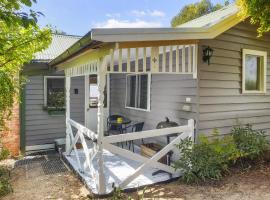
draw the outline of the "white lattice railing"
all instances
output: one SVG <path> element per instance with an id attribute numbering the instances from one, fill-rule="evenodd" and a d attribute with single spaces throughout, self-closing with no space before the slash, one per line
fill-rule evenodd
<path id="1" fill-rule="evenodd" d="M 184 139 L 190 136 L 193 142 L 194 140 L 194 120 L 192 119 L 188 120 L 188 124 L 183 126 L 174 127 L 161 129 L 157 129 L 139 132 L 121 134 L 119 135 L 107 136 L 103 138 L 103 142 L 104 148 L 111 152 L 135 161 L 142 163 L 135 171 L 135 172 L 125 179 L 120 185 L 122 188 L 126 186 L 141 174 L 145 169 L 150 167 L 157 168 L 164 171 L 168 172 L 173 175 L 179 175 L 181 170 L 176 170 L 172 167 L 159 162 L 157 161 L 164 156 L 169 152 L 175 148 L 175 144 L 179 143 L 181 139 Z M 161 136 L 166 136 L 174 133 L 179 133 L 179 135 L 168 144 L 161 150 L 152 157 L 148 158 L 132 152 L 126 149 L 121 148 L 117 146 L 113 145 L 113 143 L 122 142 L 133 140 L 149 138 Z"/>
<path id="2" fill-rule="evenodd" d="M 167 172 L 173 175 L 179 175 L 181 170 L 176 170 L 172 167 L 159 162 L 158 161 L 169 152 L 175 148 L 175 144 L 179 143 L 181 139 L 191 137 L 194 142 L 194 120 L 188 120 L 188 124 L 186 125 L 175 127 L 161 129 L 157 129 L 139 132 L 121 134 L 117 135 L 103 137 L 102 142 L 103 148 L 111 152 L 135 161 L 142 163 L 135 171 L 135 172 L 126 178 L 119 186 L 123 188 L 126 186 L 141 174 L 142 174 L 144 170 L 150 167 L 159 169 Z M 89 167 L 90 175 L 97 180 L 97 175 L 94 168 L 92 162 L 98 151 L 97 141 L 98 139 L 95 133 L 78 123 L 73 120 L 69 119 L 67 121 L 67 133 L 70 138 L 70 143 L 69 147 L 66 152 L 69 156 L 73 149 L 81 172 L 85 172 L 85 170 Z M 151 158 L 145 157 L 141 155 L 122 148 L 113 144 L 127 141 L 140 139 L 151 138 L 161 136 L 166 136 L 175 133 L 180 133 L 173 140 Z M 82 145 L 85 158 L 83 165 L 81 162 L 76 144 L 79 140 L 79 138 Z M 87 145 L 86 140 L 90 140 L 92 142 L 92 146 L 90 149 Z M 77 130 L 74 135 L 73 129 Z M 98 180 L 96 183 L 98 188 Z"/>
<path id="3" fill-rule="evenodd" d="M 95 171 L 93 167 L 92 162 L 97 153 L 97 144 L 96 146 L 97 137 L 95 133 L 87 128 L 71 119 L 67 119 L 67 137 L 70 137 L 70 145 L 67 149 L 65 154 L 70 155 L 73 149 L 75 154 L 77 162 L 81 172 L 84 173 L 87 169 L 88 167 L 91 176 L 93 178 L 97 177 L 95 175 Z M 82 162 L 79 155 L 78 150 L 76 145 L 79 141 L 81 143 L 84 156 L 85 159 L 83 163 Z M 88 144 L 87 143 L 88 140 L 90 143 L 90 145 Z"/>

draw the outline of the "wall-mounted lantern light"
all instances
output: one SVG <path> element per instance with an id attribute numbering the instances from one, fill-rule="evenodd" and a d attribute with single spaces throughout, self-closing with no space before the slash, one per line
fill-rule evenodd
<path id="1" fill-rule="evenodd" d="M 213 54 L 213 52 L 214 50 L 208 46 L 204 48 L 203 51 L 203 61 L 208 63 L 209 66 L 210 64 L 210 60 Z"/>

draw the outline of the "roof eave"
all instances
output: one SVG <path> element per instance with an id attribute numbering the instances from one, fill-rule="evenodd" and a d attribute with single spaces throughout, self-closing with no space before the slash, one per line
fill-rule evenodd
<path id="1" fill-rule="evenodd" d="M 88 47 L 89 46 L 91 46 L 91 43 L 95 43 L 96 42 L 92 40 L 91 31 L 89 32 L 75 43 L 65 51 L 54 59 L 49 62 L 49 65 L 54 66 L 68 59 L 74 55 L 78 53 L 82 50 Z"/>

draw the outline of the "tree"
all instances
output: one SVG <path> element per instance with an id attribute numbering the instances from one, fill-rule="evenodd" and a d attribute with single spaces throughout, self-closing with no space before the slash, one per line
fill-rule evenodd
<path id="1" fill-rule="evenodd" d="M 259 26 L 257 30 L 259 36 L 261 36 L 264 34 L 262 33 L 269 32 L 270 30 L 270 1 L 268 0 L 237 0 L 236 2 L 240 9 L 240 16 L 244 19 L 248 17 L 250 17 L 250 20 L 251 24 L 258 24 Z"/>
<path id="2" fill-rule="evenodd" d="M 0 5 L 0 84 L 0 130 L 5 129 L 5 123 L 11 116 L 13 104 L 18 96 L 21 84 L 19 77 L 21 71 L 24 64 L 30 62 L 33 58 L 35 53 L 43 50 L 48 47 L 51 41 L 51 32 L 49 28 L 45 28 L 41 29 L 37 24 L 37 16 L 41 14 L 31 10 L 27 13 L 19 11 L 23 5 L 30 7 L 35 0 L 1 0 Z"/>
<path id="3" fill-rule="evenodd" d="M 68 34 L 64 31 L 60 29 L 55 26 L 52 28 L 52 33 L 55 34 L 66 35 Z"/>
<path id="4" fill-rule="evenodd" d="M 210 13 L 219 9 L 223 7 L 223 5 L 219 4 L 213 5 L 210 0 L 201 0 L 200 2 L 196 3 L 189 4 L 183 7 L 180 11 L 171 21 L 171 26 L 174 27 L 178 26 L 184 23 L 197 18 L 206 14 Z M 228 4 L 229 1 L 225 1 L 225 5 Z"/>

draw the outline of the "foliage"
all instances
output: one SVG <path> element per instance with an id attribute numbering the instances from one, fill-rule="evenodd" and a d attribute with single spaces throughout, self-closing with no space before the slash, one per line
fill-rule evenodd
<path id="1" fill-rule="evenodd" d="M 5 148 L 2 148 L 0 151 L 0 160 L 3 160 L 8 158 L 10 154 L 9 150 Z"/>
<path id="2" fill-rule="evenodd" d="M 133 199 L 132 197 L 125 194 L 124 194 L 122 189 L 118 187 L 115 187 L 113 184 L 113 192 L 111 200 L 129 200 L 134 199 L 141 200 L 145 199 L 144 196 L 146 191 L 146 187 L 143 189 L 141 194 L 140 195 L 138 190 L 137 193 L 135 197 Z"/>
<path id="3" fill-rule="evenodd" d="M 264 154 L 266 150 L 269 150 L 269 145 L 266 139 L 263 131 L 253 130 L 251 125 L 241 126 L 243 125 L 237 125 L 231 130 L 231 134 L 223 137 L 219 136 L 218 130 L 214 130 L 211 139 L 205 136 L 200 136 L 198 143 L 192 144 L 190 138 L 182 140 L 177 146 L 180 151 L 181 155 L 180 159 L 174 163 L 174 168 L 183 170 L 183 180 L 188 183 L 199 182 L 204 182 L 210 180 L 220 180 L 227 170 L 228 171 L 233 164 L 236 164 L 243 159 L 253 160 L 258 158 Z"/>
<path id="4" fill-rule="evenodd" d="M 64 91 L 58 91 L 56 92 L 52 92 L 52 93 L 48 95 L 48 100 L 47 104 L 51 107 L 55 107 L 56 109 L 63 108 L 65 104 L 65 95 Z"/>
<path id="5" fill-rule="evenodd" d="M 240 13 L 239 15 L 244 19 L 248 17 L 250 17 L 250 20 L 251 24 L 258 24 L 259 26 L 257 30 L 259 36 L 261 36 L 264 34 L 262 33 L 269 32 L 270 30 L 270 1 L 268 0 L 237 0 L 236 2 L 240 9 Z"/>
<path id="6" fill-rule="evenodd" d="M 34 1 L 28 0 L 2 0 L 0 3 L 0 83 L 0 130 L 5 129 L 5 121 L 9 119 L 11 115 L 13 105 L 18 95 L 21 84 L 19 79 L 19 75 L 24 64 L 30 62 L 34 58 L 34 54 L 47 48 L 51 41 L 51 32 L 49 28 L 40 29 L 36 23 L 36 18 L 38 14 L 31 10 L 29 14 L 20 11 L 22 6 L 22 5 L 31 6 Z"/>
<path id="7" fill-rule="evenodd" d="M 55 26 L 50 29 L 52 29 L 52 33 L 55 34 L 63 35 L 67 35 L 68 34 L 64 31 L 60 29 Z"/>
<path id="8" fill-rule="evenodd" d="M 120 188 L 115 187 L 113 191 L 113 195 L 111 199 L 114 200 L 122 200 L 127 199 L 125 195 L 123 194 L 123 190 Z"/>
<path id="9" fill-rule="evenodd" d="M 0 21 L 1 21 L 5 22 L 8 26 L 15 25 L 19 25 L 25 27 L 31 26 L 29 25 L 35 26 L 37 21 L 37 17 L 44 14 L 37 12 L 36 12 L 30 9 L 29 12 L 25 12 L 21 11 L 21 7 L 23 6 L 27 7 L 31 7 L 33 3 L 36 3 L 36 0 L 1 0 L 0 3 Z"/>
<path id="10" fill-rule="evenodd" d="M 219 4 L 217 4 L 213 5 L 210 0 L 201 0 L 200 2 L 194 3 L 189 4 L 183 7 L 180 11 L 171 21 L 171 26 L 174 27 L 178 26 L 184 23 L 197 18 L 206 14 L 210 13 L 219 9 L 223 7 L 223 5 Z M 227 1 L 224 3 L 226 4 L 229 2 Z"/>
<path id="11" fill-rule="evenodd" d="M 185 139 L 180 142 L 177 146 L 181 153 L 180 159 L 173 164 L 176 169 L 183 169 L 183 180 L 188 183 L 192 183 L 194 182 L 198 183 L 202 181 L 204 182 L 210 180 L 220 180 L 223 176 L 223 172 L 227 171 L 230 163 L 234 162 L 239 156 L 235 145 L 231 136 L 219 137 L 217 130 L 214 130 L 213 135 L 214 138 L 211 140 L 204 136 L 200 136 L 198 143 L 192 146 L 192 142 L 190 138 Z"/>
<path id="12" fill-rule="evenodd" d="M 247 124 L 246 126 L 238 125 L 233 127 L 231 133 L 233 137 L 238 150 L 242 157 L 250 159 L 255 159 L 257 158 L 264 153 L 264 151 L 268 149 L 268 143 L 266 139 L 263 131 L 261 131 L 253 130 L 251 125 Z"/>
<path id="13" fill-rule="evenodd" d="M 0 167 L 0 197 L 2 197 L 10 193 L 11 191 L 12 193 L 12 188 L 10 183 L 9 180 L 9 171 L 6 169 L 2 167 Z"/>

